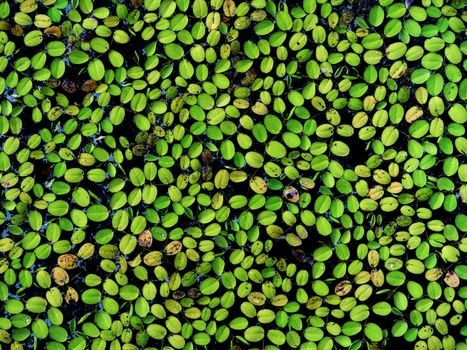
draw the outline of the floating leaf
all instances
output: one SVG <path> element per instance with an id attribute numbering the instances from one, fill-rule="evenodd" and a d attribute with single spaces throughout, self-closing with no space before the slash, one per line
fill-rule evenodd
<path id="1" fill-rule="evenodd" d="M 0 252 L 4 253 L 10 251 L 13 247 L 15 243 L 12 239 L 8 238 L 3 238 L 1 239 L 0 240 Z"/>
<path id="2" fill-rule="evenodd" d="M 175 255 L 181 251 L 183 246 L 182 247 L 182 243 L 178 241 L 172 241 L 166 246 L 165 250 L 165 254 L 170 256 L 171 255 Z"/>
<path id="3" fill-rule="evenodd" d="M 66 270 L 70 270 L 76 268 L 77 266 L 78 257 L 76 255 L 70 254 L 64 254 L 60 256 L 59 256 L 57 262 L 59 266 L 60 267 Z"/>
<path id="4" fill-rule="evenodd" d="M 153 242 L 153 240 L 152 233 L 148 230 L 147 229 L 145 230 L 139 234 L 138 240 L 138 244 L 142 247 L 146 248 L 150 248 Z"/>

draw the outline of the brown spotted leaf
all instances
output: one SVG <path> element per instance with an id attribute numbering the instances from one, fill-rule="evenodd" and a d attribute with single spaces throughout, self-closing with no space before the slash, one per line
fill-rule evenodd
<path id="1" fill-rule="evenodd" d="M 71 302 L 76 302 L 80 299 L 79 298 L 77 291 L 73 288 L 69 286 L 68 287 L 65 298 L 66 303 L 68 304 Z"/>
<path id="2" fill-rule="evenodd" d="M 267 185 L 266 181 L 262 178 L 258 176 L 255 176 L 250 180 L 249 185 L 250 183 L 250 188 L 255 192 L 259 194 L 263 194 L 266 193 L 267 189 Z"/>
<path id="3" fill-rule="evenodd" d="M 293 203 L 297 203 L 299 201 L 300 197 L 298 190 L 294 187 L 290 186 L 288 186 L 284 189 L 283 194 L 284 198 Z"/>
<path id="4" fill-rule="evenodd" d="M 165 248 L 165 254 L 170 256 L 173 255 L 174 255 L 181 251 L 182 247 L 182 243 L 179 241 L 171 241 Z"/>
<path id="5" fill-rule="evenodd" d="M 70 270 L 76 268 L 77 266 L 78 257 L 76 255 L 72 254 L 63 254 L 58 257 L 58 265 L 62 268 L 68 270 Z"/>
<path id="6" fill-rule="evenodd" d="M 64 91 L 71 94 L 75 92 L 77 88 L 76 84 L 74 81 L 67 79 L 66 79 L 62 81 L 62 87 Z"/>
<path id="7" fill-rule="evenodd" d="M 200 290 L 196 288 L 190 288 L 187 292 L 187 293 L 190 298 L 195 299 L 199 297 L 200 295 Z"/>
<path id="8" fill-rule="evenodd" d="M 448 271 L 445 276 L 444 279 L 445 283 L 449 286 L 455 288 L 457 288 L 460 284 L 460 280 L 458 276 L 455 272 L 451 271 Z"/>
<path id="9" fill-rule="evenodd" d="M 177 300 L 179 300 L 185 297 L 186 293 L 182 291 L 178 290 L 172 293 L 172 297 Z"/>
<path id="10" fill-rule="evenodd" d="M 352 285 L 350 281 L 348 280 L 343 280 L 336 285 L 335 290 L 335 294 L 339 296 L 344 296 L 348 294 L 352 289 Z"/>
<path id="11" fill-rule="evenodd" d="M 371 280 L 375 287 L 379 287 L 383 286 L 385 279 L 384 273 L 380 269 L 376 269 L 371 272 Z"/>
<path id="12" fill-rule="evenodd" d="M 235 15 L 236 9 L 236 5 L 234 1 L 235 0 L 225 0 L 223 7 L 224 15 L 228 17 L 232 17 Z"/>
<path id="13" fill-rule="evenodd" d="M 438 268 L 434 268 L 427 270 L 425 273 L 425 278 L 430 282 L 438 280 L 442 275 L 443 273 L 442 269 Z"/>
<path id="14" fill-rule="evenodd" d="M 150 231 L 146 229 L 147 230 L 145 230 L 139 234 L 138 241 L 138 243 L 141 247 L 146 248 L 150 248 L 153 242 L 153 237 L 151 231 Z"/>
<path id="15" fill-rule="evenodd" d="M 148 253 L 143 257 L 143 261 L 145 265 L 153 267 L 153 266 L 157 266 L 161 264 L 162 262 L 162 253 L 158 251 L 153 251 L 149 253 Z"/>
<path id="16" fill-rule="evenodd" d="M 212 163 L 213 157 L 212 152 L 208 149 L 204 149 L 201 154 L 201 158 L 202 162 L 206 165 L 208 165 Z"/>
<path id="17" fill-rule="evenodd" d="M 69 276 L 67 272 L 67 271 L 60 267 L 55 267 L 54 269 L 53 267 L 51 274 L 52 278 L 56 284 L 62 286 L 62 285 L 66 285 L 69 281 Z"/>
<path id="18" fill-rule="evenodd" d="M 379 254 L 377 250 L 370 250 L 368 253 L 367 257 L 369 265 L 372 267 L 376 267 L 378 265 L 380 258 Z"/>

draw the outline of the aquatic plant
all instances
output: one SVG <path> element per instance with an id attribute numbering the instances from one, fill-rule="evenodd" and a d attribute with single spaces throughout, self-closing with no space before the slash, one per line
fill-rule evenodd
<path id="1" fill-rule="evenodd" d="M 465 254 L 467 247 L 467 178 L 465 125 L 467 113 L 465 1 L 459 0 L 345 0 L 275 1 L 271 0 L 13 0 L 0 2 L 0 169 L 2 233 L 0 239 L 0 342 L 5 349 L 85 350 L 190 349 L 397 349 L 467 349 L 464 319 L 467 298 Z"/>

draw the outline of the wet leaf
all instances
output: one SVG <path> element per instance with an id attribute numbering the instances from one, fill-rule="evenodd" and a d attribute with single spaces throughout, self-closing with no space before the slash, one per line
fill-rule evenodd
<path id="1" fill-rule="evenodd" d="M 58 257 L 58 258 L 57 262 L 59 266 L 60 267 L 66 270 L 68 270 L 75 269 L 77 266 L 78 258 L 76 255 L 70 254 L 63 254 Z"/>

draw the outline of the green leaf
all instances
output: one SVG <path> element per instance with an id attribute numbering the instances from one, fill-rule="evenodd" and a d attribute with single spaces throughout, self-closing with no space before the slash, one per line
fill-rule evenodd
<path id="1" fill-rule="evenodd" d="M 379 342 L 383 340 L 383 333 L 381 327 L 374 323 L 367 323 L 364 328 L 364 333 L 366 337 L 375 342 Z"/>
<path id="2" fill-rule="evenodd" d="M 150 324 L 147 328 L 146 330 L 150 337 L 154 338 L 152 339 L 160 340 L 164 339 L 167 333 L 167 331 L 163 326 L 156 324 Z"/>
<path id="3" fill-rule="evenodd" d="M 129 301 L 137 299 L 139 295 L 139 290 L 136 286 L 129 284 L 130 285 L 126 285 L 120 288 L 119 294 L 122 299 L 125 300 Z"/>
<path id="4" fill-rule="evenodd" d="M 28 213 L 28 220 L 31 227 L 34 231 L 38 231 L 41 229 L 43 221 L 43 219 L 41 215 L 38 211 L 32 211 Z"/>
<path id="5" fill-rule="evenodd" d="M 214 278 L 210 277 L 201 282 L 200 286 L 200 290 L 203 295 L 211 295 L 215 293 L 219 288 L 220 285 L 218 280 Z"/>
<path id="6" fill-rule="evenodd" d="M 106 220 L 109 216 L 109 210 L 104 205 L 98 204 L 94 204 L 89 207 L 86 212 L 88 218 L 92 221 L 97 222 L 101 222 Z"/>
<path id="7" fill-rule="evenodd" d="M 85 290 L 82 294 L 81 297 L 81 298 L 84 303 L 89 305 L 93 305 L 98 304 L 101 300 L 101 292 L 97 289 L 93 288 Z"/>

